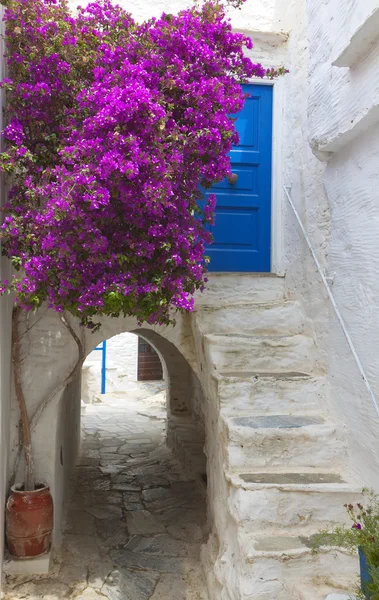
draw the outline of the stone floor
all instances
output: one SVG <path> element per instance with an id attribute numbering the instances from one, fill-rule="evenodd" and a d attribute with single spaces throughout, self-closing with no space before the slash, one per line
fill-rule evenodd
<path id="1" fill-rule="evenodd" d="M 75 472 L 73 494 L 68 513 L 60 561 L 55 562 L 50 577 L 28 578 L 8 578 L 4 596 L 5 600 L 54 600 L 58 599 L 99 600 L 207 600 L 199 557 L 200 547 L 206 536 L 205 494 L 190 475 L 185 474 L 164 443 L 165 420 L 164 395 L 161 384 L 139 384 L 129 394 L 105 396 L 103 404 L 87 405 L 82 418 L 84 428 L 81 458 Z"/>

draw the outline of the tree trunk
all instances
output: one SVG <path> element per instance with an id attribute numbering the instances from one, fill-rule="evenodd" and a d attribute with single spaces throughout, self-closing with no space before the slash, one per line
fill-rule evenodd
<path id="1" fill-rule="evenodd" d="M 21 307 L 14 307 L 12 317 L 12 360 L 16 398 L 19 406 L 23 437 L 23 442 L 25 462 L 25 466 L 24 487 L 25 491 L 34 491 L 35 487 L 34 462 L 32 452 L 31 433 L 28 415 L 26 407 L 25 399 L 22 387 L 21 376 L 20 353 L 19 324 L 19 316 L 21 312 Z"/>

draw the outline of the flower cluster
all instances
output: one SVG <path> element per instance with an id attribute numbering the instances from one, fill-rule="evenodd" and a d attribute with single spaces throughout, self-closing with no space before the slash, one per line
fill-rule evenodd
<path id="1" fill-rule="evenodd" d="M 358 591 L 358 597 L 363 599 L 368 598 L 371 600 L 379 600 L 379 496 L 373 490 L 363 489 L 364 504 L 358 503 L 354 505 L 350 503 L 344 505 L 352 524 L 349 526 L 338 526 L 330 530 L 324 530 L 313 536 L 312 543 L 315 550 L 319 549 L 323 546 L 339 546 L 351 551 L 359 551 L 361 555 L 361 559 L 367 564 L 367 571 L 366 580 L 362 580 L 362 589 Z"/>
<path id="2" fill-rule="evenodd" d="M 171 309 L 192 310 L 194 291 L 203 287 L 205 273 L 204 246 L 211 241 L 208 224 L 212 219 L 216 197 L 211 193 L 203 209 L 199 209 L 199 182 L 207 189 L 230 172 L 229 151 L 238 140 L 230 114 L 240 111 L 244 101 L 240 83 L 252 76 L 273 77 L 279 73 L 253 63 L 244 55 L 244 47 L 251 48 L 251 40 L 242 34 L 233 32 L 221 0 L 211 0 L 175 15 L 167 14 L 140 24 L 111 0 L 99 0 L 71 14 L 66 0 L 3 0 L 6 6 L 5 17 L 9 78 L 2 81 L 7 93 L 8 123 L 3 132 L 7 146 L 1 156 L 1 168 L 10 176 L 11 186 L 2 229 L 2 247 L 18 272 L 11 282 L 3 281 L 0 291 L 13 290 L 20 305 L 28 310 L 46 301 L 54 311 L 68 310 L 90 326 L 95 315 L 134 315 L 140 320 L 162 323 L 171 321 Z"/>

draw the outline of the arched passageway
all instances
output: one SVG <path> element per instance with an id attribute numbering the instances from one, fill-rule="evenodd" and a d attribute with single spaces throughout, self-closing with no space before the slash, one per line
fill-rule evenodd
<path id="1" fill-rule="evenodd" d="M 82 440 L 80 457 L 74 471 L 72 494 L 67 506 L 63 538 L 56 536 L 59 561 L 48 580 L 33 581 L 18 587 L 16 593 L 8 590 L 6 599 L 43 597 L 48 588 L 50 598 L 79 598 L 85 600 L 105 598 L 121 600 L 206 599 L 205 589 L 200 562 L 200 547 L 206 540 L 206 493 L 204 485 L 205 459 L 202 449 L 204 438 L 201 411 L 201 388 L 196 375 L 189 363 L 173 343 L 153 330 L 128 329 L 152 344 L 161 359 L 167 391 L 167 409 L 160 390 L 148 383 L 138 394 L 112 393 L 103 397 L 101 403 L 88 404 L 82 414 Z M 49 439 L 59 461 L 58 469 L 51 471 L 54 478 L 52 489 L 56 506 L 68 495 L 64 488 L 70 466 L 75 460 L 80 398 L 80 378 L 67 386 L 56 403 L 56 444 L 44 425 L 38 442 L 45 450 Z M 88 351 L 99 341 L 92 338 Z"/>

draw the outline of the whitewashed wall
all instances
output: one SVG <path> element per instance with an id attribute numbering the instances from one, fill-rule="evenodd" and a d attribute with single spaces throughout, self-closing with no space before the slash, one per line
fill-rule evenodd
<path id="1" fill-rule="evenodd" d="M 334 278 L 333 291 L 354 344 L 376 395 L 379 400 L 379 328 L 377 324 L 379 313 L 379 171 L 378 167 L 379 147 L 379 1 L 335 0 L 326 3 L 321 0 L 308 0 L 309 74 L 308 121 L 309 143 L 322 162 L 310 161 L 307 167 L 309 187 L 306 193 L 313 211 L 325 206 L 323 227 L 313 219 L 308 224 L 319 255 L 330 273 Z M 379 419 L 373 408 L 368 394 L 334 314 L 329 314 L 328 360 L 330 387 L 330 406 L 336 417 L 344 426 L 350 446 L 352 468 L 364 484 L 379 488 Z M 333 66 L 334 62 L 345 66 Z"/>
<path id="2" fill-rule="evenodd" d="M 55 447 L 54 490 L 54 520 L 55 524 L 54 531 L 54 543 L 56 546 L 60 544 L 62 536 L 62 531 L 61 524 L 64 518 L 65 505 L 70 493 L 70 481 L 72 476 L 72 472 L 77 460 L 80 446 L 81 428 L 80 429 L 81 391 L 81 385 L 80 376 L 69 383 L 61 395 L 58 406 L 55 411 L 57 415 Z"/>
<path id="3" fill-rule="evenodd" d="M 130 387 L 130 383 L 137 380 L 138 338 L 135 334 L 128 333 L 124 333 L 115 336 L 108 340 L 106 344 L 106 392 L 120 392 L 127 391 Z M 88 356 L 83 366 L 82 387 L 82 398 L 85 403 L 92 403 L 100 399 L 101 389 L 102 359 L 102 351 L 93 351 Z"/>

